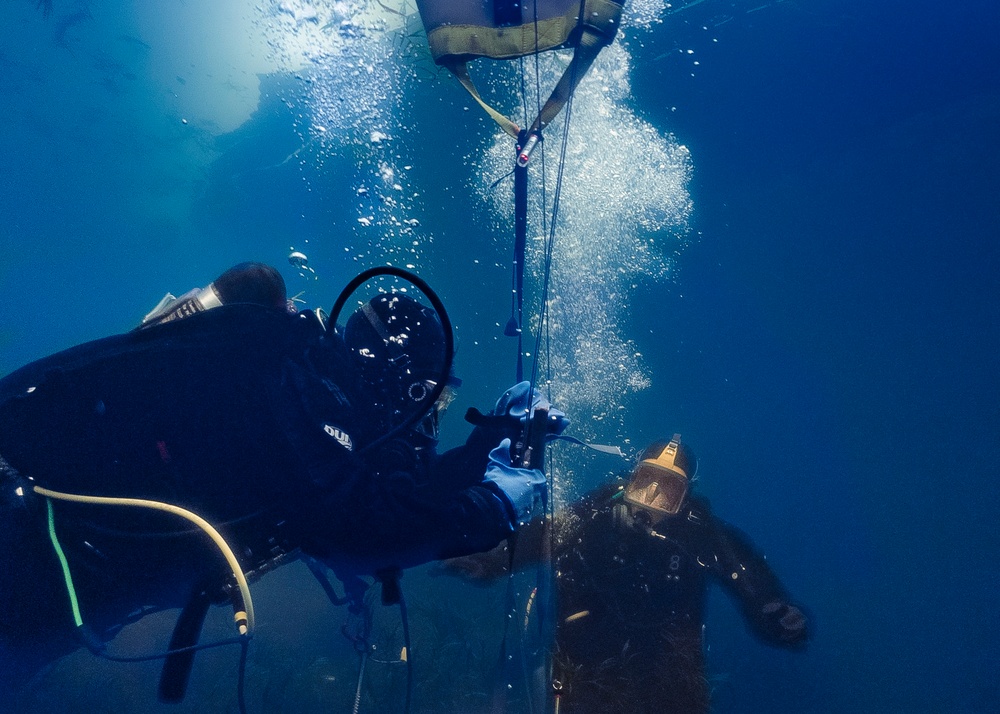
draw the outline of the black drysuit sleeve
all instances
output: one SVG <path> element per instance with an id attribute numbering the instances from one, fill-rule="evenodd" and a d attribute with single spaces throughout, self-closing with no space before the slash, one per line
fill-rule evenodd
<path id="1" fill-rule="evenodd" d="M 746 534 L 734 526 L 714 516 L 708 516 L 712 555 L 710 567 L 714 576 L 740 610 L 752 632 L 764 642 L 779 647 L 803 647 L 809 635 L 807 626 L 791 629 L 782 626 L 781 619 L 793 608 L 800 610 L 793 602 L 774 572 Z"/>
<path id="2" fill-rule="evenodd" d="M 513 532 L 511 516 L 507 507 L 491 486 L 482 483 L 459 490 L 445 491 L 418 485 L 410 474 L 403 472 L 385 474 L 356 471 L 342 479 L 339 485 L 311 503 L 305 525 L 308 532 L 303 539 L 304 549 L 336 569 L 370 574 L 385 568 L 404 568 L 435 560 L 470 554 L 492 548 Z"/>
<path id="3" fill-rule="evenodd" d="M 435 560 L 491 549 L 512 533 L 513 515 L 492 484 L 483 481 L 489 449 L 477 439 L 431 461 L 428 474 L 412 474 L 405 471 L 380 471 L 369 467 L 363 449 L 373 436 L 364 432 L 364 421 L 350 405 L 362 403 L 365 397 L 342 372 L 343 361 L 326 365 L 317 363 L 337 352 L 333 343 L 329 349 L 304 361 L 290 360 L 284 365 L 280 391 L 275 395 L 286 432 L 305 468 L 307 478 L 295 485 L 301 506 L 290 516 L 299 531 L 303 550 L 337 569 L 369 574 L 384 568 L 404 568 Z M 330 374 L 338 374 L 337 385 L 330 383 Z"/>

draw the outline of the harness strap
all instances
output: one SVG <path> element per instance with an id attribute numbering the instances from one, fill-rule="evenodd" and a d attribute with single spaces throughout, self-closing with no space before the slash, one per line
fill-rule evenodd
<path id="1" fill-rule="evenodd" d="M 581 17 L 577 20 L 580 36 L 575 44 L 573 57 L 544 105 L 527 132 L 528 135 L 541 132 L 563 108 L 603 47 L 611 43 L 617 32 L 623 5 L 611 0 L 583 0 Z M 449 26 L 437 29 L 427 34 L 437 61 L 451 72 L 474 99 L 505 133 L 517 139 L 521 131 L 517 124 L 483 100 L 470 75 L 466 59 L 472 52 L 461 52 L 461 43 L 447 48 L 438 47 L 438 34 L 460 35 L 464 32 L 471 32 L 470 46 L 466 50 L 475 51 L 476 43 L 483 44 L 488 34 L 486 28 Z M 503 28 L 502 38 L 515 34 L 522 38 L 510 48 L 479 48 L 478 54 L 500 59 L 517 57 L 559 47 L 552 44 L 546 45 L 543 41 L 544 21 L 539 21 L 539 38 L 536 45 L 534 24 L 526 24 L 518 28 Z"/>

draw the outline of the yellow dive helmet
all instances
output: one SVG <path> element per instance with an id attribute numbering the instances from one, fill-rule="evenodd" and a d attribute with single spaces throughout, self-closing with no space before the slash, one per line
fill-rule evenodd
<path id="1" fill-rule="evenodd" d="M 656 442 L 644 451 L 639 462 L 633 471 L 631 479 L 625 489 L 624 498 L 629 504 L 664 514 L 677 515 L 688 493 L 690 481 L 694 479 L 697 468 L 697 460 L 690 448 L 682 444 L 680 434 L 674 434 L 669 442 Z"/>

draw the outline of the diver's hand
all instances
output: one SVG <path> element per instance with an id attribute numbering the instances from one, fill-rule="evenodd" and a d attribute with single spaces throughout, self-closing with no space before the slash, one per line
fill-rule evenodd
<path id="1" fill-rule="evenodd" d="M 777 625 L 778 637 L 782 642 L 792 645 L 798 645 L 803 644 L 806 637 L 806 629 L 807 619 L 802 611 L 798 607 L 779 601 L 773 601 L 765 605 L 762 609 L 764 614 L 769 620 Z"/>
<path id="2" fill-rule="evenodd" d="M 553 407 L 543 395 L 536 389 L 532 391 L 529 411 L 529 396 L 530 382 L 523 381 L 505 391 L 496 404 L 492 414 L 499 416 L 504 415 L 512 417 L 525 424 L 530 418 L 535 409 L 540 408 L 548 411 L 547 433 L 559 435 L 568 427 L 570 421 L 564 412 Z"/>
<path id="3" fill-rule="evenodd" d="M 489 461 L 485 475 L 485 483 L 493 485 L 514 515 L 512 526 L 516 528 L 518 524 L 530 520 L 532 514 L 540 508 L 539 504 L 545 495 L 547 483 L 544 475 L 540 470 L 519 468 L 512 466 L 510 450 L 511 444 L 510 439 L 504 439 L 489 455 Z"/>

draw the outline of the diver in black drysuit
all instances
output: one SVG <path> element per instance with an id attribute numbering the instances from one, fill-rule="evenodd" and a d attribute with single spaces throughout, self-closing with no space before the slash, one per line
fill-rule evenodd
<path id="1" fill-rule="evenodd" d="M 554 554 L 557 577 L 558 614 L 553 678 L 560 714 L 700 714 L 709 710 L 709 689 L 704 673 L 703 622 L 708 582 L 717 582 L 738 606 L 752 632 L 765 643 L 782 648 L 804 648 L 809 635 L 806 618 L 745 534 L 712 514 L 706 499 L 686 492 L 696 467 L 693 455 L 676 435 L 670 443 L 659 443 L 647 449 L 628 486 L 611 484 L 594 491 L 560 518 Z"/>
<path id="2" fill-rule="evenodd" d="M 204 534 L 173 515 L 125 507 L 49 501 L 32 491 L 33 485 L 68 494 L 149 499 L 189 509 L 213 524 L 232 547 L 244 571 L 264 570 L 284 554 L 302 552 L 347 575 L 370 574 L 490 548 L 509 536 L 530 510 L 545 478 L 540 472 L 510 466 L 509 443 L 500 440 L 518 429 L 517 419 L 500 413 L 489 428 L 477 428 L 465 446 L 438 456 L 435 437 L 406 427 L 376 449 L 365 450 L 414 409 L 435 412 L 432 405 L 423 400 L 445 360 L 425 356 L 439 348 L 440 335 L 425 340 L 402 318 L 368 347 L 351 349 L 319 313 L 286 309 L 284 284 L 276 270 L 259 264 L 246 264 L 229 271 L 207 288 L 164 302 L 136 330 L 75 347 L 29 365 L 0 380 L 0 653 L 6 676 L 14 663 L 48 659 L 77 646 L 66 583 L 48 531 L 54 530 L 66 556 L 85 624 L 104 642 L 129 618 L 148 610 L 182 606 L 199 592 L 221 603 L 231 571 Z M 379 374 L 396 385 L 366 383 L 372 372 L 358 366 L 362 349 L 369 364 L 385 358 L 383 341 L 405 346 Z M 410 441 L 411 462 L 380 458 L 384 451 L 403 452 Z M 375 392 L 403 398 L 385 414 L 386 403 L 369 398 Z M 422 326 L 429 324 L 427 309 L 407 298 L 398 306 L 419 308 Z"/>

